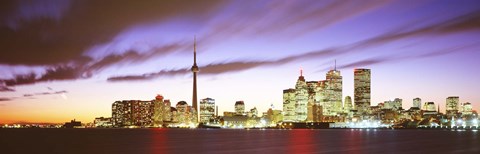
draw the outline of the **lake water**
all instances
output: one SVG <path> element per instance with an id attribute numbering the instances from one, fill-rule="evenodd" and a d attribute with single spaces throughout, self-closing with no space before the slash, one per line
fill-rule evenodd
<path id="1" fill-rule="evenodd" d="M 122 153 L 249 153 L 370 153 L 480 153 L 480 133 L 476 131 L 424 130 L 392 130 L 372 129 L 368 130 L 338 129 L 332 129 L 310 130 L 306 129 L 284 130 L 236 130 L 214 129 L 0 129 L 0 153 Z"/>

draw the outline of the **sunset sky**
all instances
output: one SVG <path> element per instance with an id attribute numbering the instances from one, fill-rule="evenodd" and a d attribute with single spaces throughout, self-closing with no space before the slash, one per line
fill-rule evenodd
<path id="1" fill-rule="evenodd" d="M 403 108 L 410 108 L 414 97 L 440 104 L 441 110 L 445 111 L 445 99 L 449 96 L 460 96 L 460 103 L 471 102 L 477 111 L 480 106 L 480 0 L 434 0 L 430 1 L 412 0 L 391 1 L 387 0 L 366 1 L 350 0 L 293 0 L 203 1 L 187 0 L 183 1 L 83 0 L 74 1 L 63 0 L 23 1 L 0 1 L 0 123 L 29 122 L 63 122 L 75 119 L 91 123 L 95 117 L 111 117 L 111 104 L 118 100 L 151 100 L 159 93 L 174 104 L 183 99 L 191 105 L 192 89 L 192 74 L 189 70 L 193 62 L 193 37 L 197 37 L 197 62 L 200 68 L 198 76 L 198 99 L 209 97 L 215 99 L 221 113 L 234 110 L 234 103 L 238 100 L 245 101 L 246 109 L 257 107 L 263 113 L 273 104 L 276 109 L 282 109 L 282 90 L 294 87 L 301 67 L 307 81 L 324 80 L 326 72 L 334 67 L 334 60 L 343 77 L 343 97 L 353 95 L 353 68 L 368 68 L 372 70 L 372 105 L 396 98 L 403 98 Z"/>

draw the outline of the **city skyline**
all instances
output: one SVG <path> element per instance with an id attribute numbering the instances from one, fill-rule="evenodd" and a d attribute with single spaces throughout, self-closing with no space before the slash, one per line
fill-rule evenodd
<path id="1" fill-rule="evenodd" d="M 77 30 L 85 30 L 87 34 L 75 34 L 68 26 L 90 13 L 72 9 L 73 2 L 65 1 L 65 3 L 24 3 L 13 4 L 8 15 L 3 15 L 5 21 L 0 32 L 9 35 L 2 35 L 0 39 L 5 48 L 0 57 L 0 123 L 29 122 L 63 122 L 74 118 L 84 121 L 92 121 L 95 117 L 110 116 L 112 102 L 120 100 L 153 100 L 158 93 L 175 103 L 180 101 L 193 100 L 191 90 L 193 65 L 191 66 L 192 50 L 199 48 L 198 99 L 213 98 L 221 111 L 234 111 L 235 102 L 243 100 L 246 110 L 255 107 L 264 112 L 273 104 L 278 109 L 282 109 L 282 90 L 295 86 L 299 68 L 303 68 L 306 81 L 325 80 L 328 69 L 342 72 L 342 100 L 349 95 L 354 101 L 354 68 L 367 68 L 371 70 L 370 105 L 399 98 L 403 99 L 403 107 L 407 109 L 412 106 L 413 98 L 421 98 L 422 102 L 435 102 L 445 113 L 446 97 L 459 96 L 459 103 L 469 102 L 478 110 L 480 97 L 474 89 L 480 85 L 479 77 L 480 71 L 474 66 L 480 66 L 476 58 L 480 56 L 479 28 L 480 7 L 476 1 L 461 1 L 457 3 L 446 1 L 409 3 L 400 1 L 382 2 L 369 1 L 363 5 L 352 2 L 307 2 L 266 1 L 242 3 L 235 1 L 211 2 L 207 4 L 193 4 L 189 2 L 177 2 L 171 5 L 183 8 L 176 10 L 166 9 L 155 16 L 148 9 L 156 10 L 158 7 L 144 5 L 136 6 L 147 10 L 133 15 L 131 20 L 113 28 L 111 34 L 96 34 L 87 32 L 103 30 L 101 26 L 92 25 L 91 29 L 79 26 Z M 17 43 L 12 44 L 8 39 L 20 42 L 28 36 L 21 32 L 32 32 L 36 35 L 24 45 Z M 112 19 L 99 24 L 111 25 L 117 21 Z M 135 9 L 124 3 L 114 7 Z M 198 46 L 191 38 L 195 33 L 199 41 Z M 79 40 L 72 41 L 64 38 L 75 38 L 74 35 L 80 35 Z M 96 38 L 101 40 L 89 44 L 84 42 Z M 35 25 L 43 25 L 47 28 L 31 29 Z M 307 9 L 293 14 L 299 7 Z M 60 29 L 51 28 L 56 21 Z M 122 13 L 113 11 L 112 17 Z M 443 11 L 449 13 L 434 16 Z M 49 44 L 58 41 L 64 44 Z M 109 11 L 100 9 L 95 11 L 105 12 Z M 261 22 L 262 17 L 270 19 Z M 421 20 L 433 16 L 427 21 Z M 103 19 L 99 17 L 92 21 Z"/>

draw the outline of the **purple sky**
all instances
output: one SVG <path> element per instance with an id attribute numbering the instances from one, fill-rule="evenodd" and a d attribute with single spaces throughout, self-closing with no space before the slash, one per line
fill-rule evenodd
<path id="1" fill-rule="evenodd" d="M 343 77 L 343 97 L 353 95 L 353 68 L 372 68 L 372 105 L 396 98 L 402 98 L 404 108 L 410 108 L 413 98 L 419 97 L 424 101 L 433 101 L 444 110 L 446 96 L 460 96 L 460 103 L 471 102 L 476 110 L 480 107 L 478 88 L 480 84 L 480 5 L 479 1 L 422 1 L 414 0 L 392 1 L 321 1 L 317 0 L 279 1 L 127 1 L 111 0 L 93 1 L 46 0 L 42 1 L 0 1 L 0 98 L 0 123 L 25 121 L 30 122 L 63 122 L 75 118 L 89 123 L 94 117 L 111 116 L 111 104 L 117 100 L 152 100 L 156 94 L 161 94 L 174 103 L 183 100 L 190 104 L 192 82 L 190 68 L 192 64 L 193 36 L 197 36 L 198 64 L 200 68 L 198 86 L 199 99 L 208 97 L 215 98 L 220 111 L 233 111 L 234 101 L 244 100 L 248 109 L 255 107 L 264 112 L 273 104 L 277 110 L 282 108 L 282 90 L 294 87 L 301 66 L 304 70 L 304 75 L 308 81 L 324 80 L 327 71 L 333 68 L 335 58 Z"/>

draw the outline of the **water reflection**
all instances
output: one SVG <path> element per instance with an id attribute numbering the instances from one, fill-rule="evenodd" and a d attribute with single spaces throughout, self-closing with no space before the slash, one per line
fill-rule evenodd
<path id="1" fill-rule="evenodd" d="M 168 148 L 169 146 L 167 141 L 167 137 L 168 129 L 158 128 L 151 130 L 152 143 L 149 147 L 151 148 L 151 152 L 149 153 L 170 153 Z"/>
<path id="2" fill-rule="evenodd" d="M 289 142 L 288 151 L 290 153 L 313 153 L 317 151 L 316 149 L 316 145 L 314 141 L 315 134 L 314 136 L 313 132 L 316 130 L 300 129 L 295 129 L 297 130 L 292 130 L 288 132 L 288 137 L 289 135 L 288 142 Z"/>
<path id="3" fill-rule="evenodd" d="M 195 129 L 0 129 L 0 146 L 3 153 L 209 153 L 291 153 L 390 153 L 394 152 L 405 153 L 480 153 L 480 133 L 476 131 L 422 130 L 352 130 L 348 129 L 304 130 L 231 130 L 219 129 L 215 130 Z"/>

